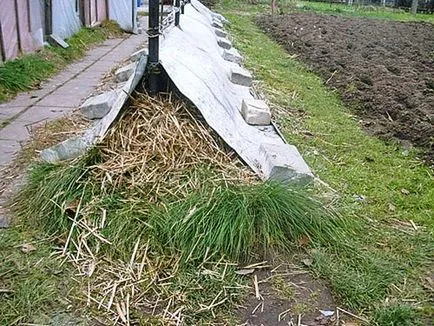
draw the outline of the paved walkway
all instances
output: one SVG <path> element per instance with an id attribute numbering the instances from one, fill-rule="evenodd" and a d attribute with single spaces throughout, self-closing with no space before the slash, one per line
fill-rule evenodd
<path id="1" fill-rule="evenodd" d="M 109 39 L 99 46 L 89 51 L 83 59 L 70 65 L 50 80 L 43 83 L 41 89 L 20 94 L 11 102 L 0 104 L 0 170 L 11 163 L 15 156 L 21 150 L 21 143 L 27 141 L 30 137 L 29 131 L 31 127 L 39 123 L 56 119 L 70 112 L 79 106 L 84 99 L 95 90 L 104 75 L 109 72 L 119 63 L 130 56 L 139 46 L 144 44 L 147 40 L 146 34 L 132 35 L 125 39 Z"/>

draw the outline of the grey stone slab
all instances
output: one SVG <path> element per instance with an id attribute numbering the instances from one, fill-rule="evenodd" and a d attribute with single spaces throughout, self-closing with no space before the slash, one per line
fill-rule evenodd
<path id="1" fill-rule="evenodd" d="M 79 71 L 71 70 L 67 69 L 54 76 L 42 86 L 45 88 L 48 87 L 52 89 L 58 88 L 70 80 L 74 78 L 75 75 L 79 73 Z"/>
<path id="2" fill-rule="evenodd" d="M 248 124 L 253 125 L 269 125 L 271 122 L 271 113 L 269 108 L 267 104 L 262 100 L 248 99 L 243 99 L 241 109 L 241 113 L 244 119 Z"/>
<path id="3" fill-rule="evenodd" d="M 213 19 L 213 20 L 217 20 L 221 22 L 223 24 L 229 24 L 229 21 L 222 15 L 218 13 L 212 12 L 211 11 L 211 15 Z"/>
<path id="4" fill-rule="evenodd" d="M 212 26 L 216 28 L 223 29 L 223 25 L 221 21 L 217 19 L 213 19 L 212 24 Z"/>
<path id="5" fill-rule="evenodd" d="M 116 82 L 124 82 L 128 80 L 133 73 L 136 65 L 137 64 L 133 63 L 122 67 L 118 69 L 115 73 Z"/>
<path id="6" fill-rule="evenodd" d="M 69 44 L 62 39 L 61 37 L 56 34 L 52 33 L 54 34 L 50 34 L 48 40 L 49 43 L 55 46 L 58 45 L 65 49 L 68 48 L 69 48 Z"/>
<path id="7" fill-rule="evenodd" d="M 227 39 L 222 37 L 218 37 L 217 40 L 218 45 L 224 49 L 230 49 L 232 47 L 232 43 Z"/>
<path id="8" fill-rule="evenodd" d="M 219 28 L 215 28 L 215 30 L 214 28 L 216 36 L 225 38 L 228 35 L 227 32 Z"/>
<path id="9" fill-rule="evenodd" d="M 224 60 L 235 63 L 239 65 L 241 65 L 243 61 L 243 57 L 240 54 L 235 48 L 230 48 L 232 49 L 224 49 L 223 52 L 222 56 L 224 59 Z"/>
<path id="10" fill-rule="evenodd" d="M 283 144 L 279 145 L 275 144 L 261 144 L 259 151 L 265 158 L 266 164 L 262 167 L 265 173 L 269 175 L 269 179 L 272 180 L 287 183 L 298 183 L 305 184 L 311 182 L 313 178 L 312 172 L 295 146 L 287 144 Z"/>
<path id="11" fill-rule="evenodd" d="M 65 68 L 64 72 L 70 73 L 70 74 L 71 79 L 74 75 L 76 75 L 85 70 L 91 65 L 94 64 L 95 61 L 94 60 L 90 60 L 86 58 L 83 59 L 72 64 Z"/>
<path id="12" fill-rule="evenodd" d="M 230 75 L 229 79 L 230 78 L 231 82 L 238 85 L 250 87 L 252 83 L 252 76 L 249 71 L 245 70 L 244 68 L 237 66 L 239 65 L 232 64 L 234 65 L 231 65 Z"/>
<path id="13" fill-rule="evenodd" d="M 4 229 L 9 227 L 9 221 L 7 216 L 3 214 L 1 208 L 0 210 L 0 229 Z"/>
<path id="14" fill-rule="evenodd" d="M 99 119 L 105 116 L 110 110 L 117 96 L 116 92 L 111 91 L 92 97 L 88 99 L 81 105 L 80 109 L 82 113 L 86 118 L 91 119 Z"/>
<path id="15" fill-rule="evenodd" d="M 70 159 L 75 158 L 79 156 L 85 152 L 88 146 L 88 144 L 80 137 L 75 137 L 64 141 L 50 148 L 43 150 L 40 155 L 42 159 L 48 162 L 56 162 Z"/>
<path id="16" fill-rule="evenodd" d="M 19 121 L 14 120 L 13 122 L 7 125 L 7 126 L 0 130 L 0 140 L 27 141 L 30 137 L 30 135 L 27 122 Z"/>
<path id="17" fill-rule="evenodd" d="M 142 55 L 145 56 L 149 55 L 148 54 L 148 50 L 146 47 L 135 52 L 130 56 L 130 60 L 134 62 L 138 60 Z"/>

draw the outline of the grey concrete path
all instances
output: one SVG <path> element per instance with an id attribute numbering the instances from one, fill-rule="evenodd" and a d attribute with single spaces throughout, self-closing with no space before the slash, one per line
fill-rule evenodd
<path id="1" fill-rule="evenodd" d="M 102 77 L 109 72 L 118 64 L 135 52 L 138 47 L 144 45 L 147 40 L 146 34 L 132 35 L 125 39 L 109 39 L 99 46 L 89 51 L 83 59 L 72 64 L 48 81 L 43 83 L 40 89 L 20 94 L 11 102 L 0 104 L 0 178 L 2 169 L 10 164 L 21 148 L 21 144 L 29 139 L 32 126 L 59 118 L 77 108 L 85 98 L 93 92 L 100 83 Z"/>

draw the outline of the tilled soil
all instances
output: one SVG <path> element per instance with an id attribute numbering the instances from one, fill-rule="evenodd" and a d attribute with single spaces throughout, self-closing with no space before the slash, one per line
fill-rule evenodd
<path id="1" fill-rule="evenodd" d="M 423 149 L 430 164 L 434 163 L 434 25 L 427 23 L 406 23 L 363 18 L 347 17 L 306 13 L 297 13 L 283 16 L 260 16 L 257 20 L 258 24 L 290 53 L 298 55 L 314 71 L 323 77 L 328 86 L 338 89 L 345 103 L 356 109 L 357 114 L 362 118 L 363 126 L 371 133 L 385 139 L 398 139 L 406 146 L 414 145 Z"/>

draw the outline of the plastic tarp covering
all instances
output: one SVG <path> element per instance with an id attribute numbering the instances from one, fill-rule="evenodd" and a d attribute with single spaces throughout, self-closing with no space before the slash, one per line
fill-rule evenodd
<path id="1" fill-rule="evenodd" d="M 225 61 L 222 57 L 222 49 L 218 46 L 214 30 L 211 26 L 212 17 L 209 10 L 205 10 L 203 5 L 196 0 L 192 0 L 190 5 L 185 6 L 185 14 L 181 16 L 180 28 L 174 27 L 164 37 L 160 50 L 160 60 L 165 70 L 180 92 L 190 99 L 201 112 L 206 121 L 245 162 L 263 179 L 273 178 L 273 169 L 269 169 L 273 162 L 279 162 L 281 167 L 287 170 L 284 180 L 303 179 L 310 179 L 312 175 L 310 170 L 294 146 L 287 145 L 272 126 L 260 128 L 249 125 L 245 122 L 239 111 L 243 99 L 253 99 L 249 88 L 233 84 L 229 78 L 232 63 Z"/>
<path id="2" fill-rule="evenodd" d="M 44 7 L 40 0 L 29 0 L 30 18 L 30 32 L 33 44 L 33 49 L 41 48 L 44 44 L 44 33 L 43 28 L 44 22 L 44 18 L 41 13 L 44 11 Z"/>
<path id="3" fill-rule="evenodd" d="M 111 20 L 115 20 L 124 31 L 132 32 L 136 32 L 136 19 L 137 15 L 136 0 L 109 0 L 109 17 Z"/>
<path id="4" fill-rule="evenodd" d="M 80 21 L 79 14 L 76 8 L 77 4 L 76 0 L 52 0 L 52 33 L 57 35 L 63 39 L 69 38 L 77 32 L 78 32 L 81 27 L 81 23 Z"/>

